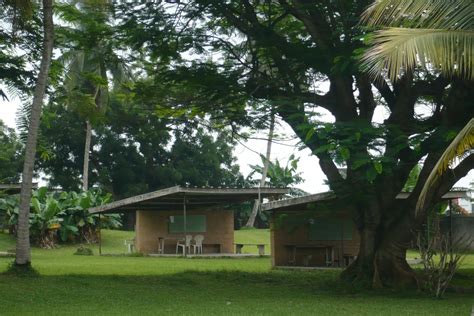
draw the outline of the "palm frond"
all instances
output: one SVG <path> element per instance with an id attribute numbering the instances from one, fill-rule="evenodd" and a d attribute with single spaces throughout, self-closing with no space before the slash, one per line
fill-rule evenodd
<path id="1" fill-rule="evenodd" d="M 449 165 L 458 159 L 463 157 L 471 152 L 474 147 L 474 119 L 471 119 L 466 125 L 458 134 L 444 152 L 431 172 L 425 183 L 417 203 L 416 210 L 421 210 L 424 206 L 429 188 L 436 182 L 440 175 L 448 169 Z"/>
<path id="2" fill-rule="evenodd" d="M 440 174 L 447 170 L 452 161 L 459 157 L 460 157 L 468 151 L 474 148 L 474 119 L 471 119 L 455 138 L 445 151 L 434 169 L 439 174 Z"/>
<path id="3" fill-rule="evenodd" d="M 29 102 L 23 102 L 21 106 L 18 109 L 16 113 L 15 123 L 18 130 L 19 136 L 20 141 L 24 144 L 26 144 L 27 139 L 32 108 L 32 104 L 31 101 Z"/>
<path id="4" fill-rule="evenodd" d="M 362 16 L 362 22 L 372 26 L 378 25 L 389 26 L 407 26 L 412 27 L 450 29 L 462 29 L 469 30 L 474 28 L 474 1 L 470 0 L 413 0 L 409 1 L 403 0 L 378 0 L 368 7 Z"/>
<path id="5" fill-rule="evenodd" d="M 393 80 L 405 71 L 413 69 L 416 65 L 420 64 L 428 69 L 436 69 L 441 71 L 447 76 L 457 75 L 469 79 L 474 78 L 474 62 L 473 58 L 474 44 L 474 31 L 457 30 L 422 29 L 400 28 L 389 28 L 376 32 L 373 41 L 373 46 L 367 50 L 362 59 L 362 64 L 368 68 L 369 73 L 375 76 L 383 69 L 388 69 L 389 73 L 389 77 Z"/>

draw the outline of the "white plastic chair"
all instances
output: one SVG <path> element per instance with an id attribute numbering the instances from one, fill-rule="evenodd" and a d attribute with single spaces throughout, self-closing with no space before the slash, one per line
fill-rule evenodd
<path id="1" fill-rule="evenodd" d="M 132 239 L 128 240 L 124 240 L 124 244 L 127 248 L 128 249 L 128 253 L 133 253 L 134 251 L 135 243 L 135 239 Z"/>
<path id="2" fill-rule="evenodd" d="M 202 254 L 203 252 L 203 247 L 202 243 L 204 239 L 204 236 L 202 235 L 196 235 L 194 238 L 194 244 L 191 246 L 193 246 L 194 254 L 198 254 L 196 253 Z"/>
<path id="3" fill-rule="evenodd" d="M 184 239 L 185 240 L 178 240 L 176 247 L 176 254 L 178 254 L 178 251 L 180 247 L 183 248 L 183 255 L 185 254 L 185 250 L 186 248 L 186 253 L 190 254 L 191 242 L 194 236 L 190 235 L 186 235 Z"/>

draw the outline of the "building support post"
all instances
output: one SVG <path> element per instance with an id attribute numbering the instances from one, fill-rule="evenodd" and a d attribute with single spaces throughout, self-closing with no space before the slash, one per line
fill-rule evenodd
<path id="1" fill-rule="evenodd" d="M 452 222 L 453 210 L 453 206 L 452 199 L 449 199 L 448 203 L 449 205 L 449 244 L 450 250 L 452 247 Z"/>
<path id="2" fill-rule="evenodd" d="M 344 219 L 345 218 L 341 217 L 341 246 L 339 263 L 339 267 L 343 267 L 345 266 L 344 249 Z"/>
<path id="3" fill-rule="evenodd" d="M 184 233 L 184 247 L 183 254 L 186 258 L 187 254 L 186 236 L 187 234 L 187 226 L 186 209 L 186 195 L 184 191 L 183 194 L 183 221 L 184 225 L 183 229 Z"/>
<path id="4" fill-rule="evenodd" d="M 102 254 L 102 249 L 101 234 L 101 215 L 99 212 L 99 256 L 103 255 Z"/>

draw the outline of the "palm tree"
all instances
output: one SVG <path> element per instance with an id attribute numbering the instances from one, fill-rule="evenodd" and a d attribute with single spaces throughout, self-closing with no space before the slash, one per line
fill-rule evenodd
<path id="1" fill-rule="evenodd" d="M 113 32 L 108 22 L 109 14 L 109 6 L 106 0 L 84 1 L 79 8 L 68 5 L 57 6 L 62 18 L 76 27 L 72 28 L 65 27 L 61 29 L 67 34 L 68 41 L 72 40 L 76 45 L 64 52 L 60 60 L 66 67 L 65 89 L 67 94 L 67 104 L 73 109 L 85 120 L 85 139 L 82 187 L 85 192 L 89 188 L 89 157 L 91 149 L 92 128 L 103 118 L 108 100 L 109 79 L 108 72 L 112 75 L 115 83 L 119 83 L 129 78 L 125 67 L 120 57 L 115 54 L 110 38 Z"/>
<path id="2" fill-rule="evenodd" d="M 52 0 L 43 0 L 43 38 L 42 55 L 39 72 L 34 91 L 28 130 L 28 134 L 25 151 L 25 157 L 22 176 L 22 183 L 20 197 L 20 205 L 19 209 L 15 264 L 19 266 L 28 266 L 31 261 L 31 253 L 29 235 L 29 215 L 31 198 L 33 171 L 34 167 L 41 110 L 45 93 L 48 76 L 51 63 L 54 37 L 53 13 L 52 10 L 53 5 Z"/>
<path id="3" fill-rule="evenodd" d="M 363 58 L 364 63 L 372 74 L 377 74 L 384 69 L 388 70 L 389 77 L 394 80 L 404 72 L 410 71 L 417 66 L 430 70 L 439 70 L 446 76 L 456 75 L 469 79 L 474 79 L 473 55 L 474 37 L 474 2 L 470 0 L 377 0 L 363 14 L 362 20 L 370 26 L 384 26 L 374 33 L 373 45 L 365 54 Z"/>

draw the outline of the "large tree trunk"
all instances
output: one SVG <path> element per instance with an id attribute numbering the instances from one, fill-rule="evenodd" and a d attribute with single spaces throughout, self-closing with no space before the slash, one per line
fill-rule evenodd
<path id="1" fill-rule="evenodd" d="M 416 275 L 406 261 L 406 252 L 409 246 L 413 236 L 412 227 L 409 220 L 405 218 L 390 229 L 384 229 L 380 226 L 376 227 L 365 227 L 359 230 L 361 238 L 359 252 L 357 258 L 342 274 L 342 278 L 351 282 L 360 284 L 364 284 L 371 287 L 413 287 L 418 285 L 418 281 Z"/>
<path id="2" fill-rule="evenodd" d="M 89 164 L 89 158 L 91 146 L 92 128 L 91 124 L 89 120 L 86 120 L 86 128 L 85 143 L 84 152 L 83 173 L 83 178 L 82 185 L 83 191 L 87 191 L 88 189 Z"/>
<path id="3" fill-rule="evenodd" d="M 31 198 L 33 171 L 34 167 L 38 132 L 42 106 L 51 62 L 54 36 L 54 30 L 52 14 L 52 0 L 43 0 L 43 21 L 44 35 L 41 64 L 36 85 L 34 92 L 31 113 L 29 122 L 28 135 L 25 151 L 25 158 L 22 176 L 22 184 L 20 198 L 20 205 L 18 219 L 18 225 L 16 249 L 16 265 L 22 266 L 29 265 L 31 261 L 31 255 L 29 233 L 29 215 Z"/>
<path id="4" fill-rule="evenodd" d="M 377 288 L 382 287 L 412 287 L 417 286 L 418 282 L 416 275 L 406 261 L 406 254 L 407 246 L 403 246 L 397 243 L 396 237 L 392 237 L 385 234 L 380 235 L 376 238 L 382 238 L 385 240 L 379 245 L 375 245 L 375 232 L 364 231 L 365 238 L 362 238 L 358 256 L 356 260 L 342 273 L 342 278 L 351 282 Z"/>
<path id="5" fill-rule="evenodd" d="M 273 139 L 275 120 L 275 116 L 273 106 L 271 115 L 269 131 L 267 143 L 267 147 L 265 159 L 259 186 L 261 187 L 265 186 L 265 181 L 267 176 L 270 159 L 271 153 L 271 147 Z M 257 198 L 254 202 L 253 208 L 245 227 L 254 227 L 256 218 L 260 205 L 260 196 L 258 200 Z"/>

